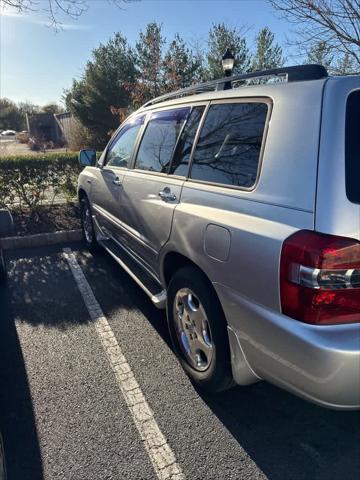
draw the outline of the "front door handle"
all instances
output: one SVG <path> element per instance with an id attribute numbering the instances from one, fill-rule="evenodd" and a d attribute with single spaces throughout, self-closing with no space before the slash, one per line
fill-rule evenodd
<path id="1" fill-rule="evenodd" d="M 177 198 L 175 194 L 171 192 L 170 188 L 168 187 L 164 187 L 164 189 L 158 193 L 159 197 L 164 201 L 175 201 Z"/>
<path id="2" fill-rule="evenodd" d="M 113 184 L 117 186 L 121 186 L 122 183 L 120 179 L 118 178 L 120 177 L 115 177 L 112 181 Z"/>

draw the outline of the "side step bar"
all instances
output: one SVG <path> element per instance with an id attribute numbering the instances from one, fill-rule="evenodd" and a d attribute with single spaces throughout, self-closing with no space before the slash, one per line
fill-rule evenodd
<path id="1" fill-rule="evenodd" d="M 97 239 L 99 243 L 146 293 L 157 308 L 162 309 L 166 308 L 166 290 L 162 289 L 161 284 L 141 266 L 137 260 L 130 254 L 114 239 L 103 236 Z"/>

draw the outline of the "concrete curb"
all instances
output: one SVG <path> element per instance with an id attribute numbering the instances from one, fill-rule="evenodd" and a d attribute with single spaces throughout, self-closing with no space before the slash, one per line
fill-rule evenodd
<path id="1" fill-rule="evenodd" d="M 78 241 L 82 239 L 82 229 L 75 229 L 77 230 L 59 231 L 51 233 L 44 233 L 26 236 L 18 236 L 2 238 L 0 240 L 0 246 L 5 250 L 13 249 L 18 248 L 23 248 L 39 246 L 52 245 L 67 242 L 73 242 Z"/>

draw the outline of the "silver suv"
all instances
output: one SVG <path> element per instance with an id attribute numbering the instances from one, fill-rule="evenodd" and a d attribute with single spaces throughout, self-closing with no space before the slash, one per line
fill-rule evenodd
<path id="1" fill-rule="evenodd" d="M 95 151 L 82 150 L 79 162 L 86 167 L 80 175 L 78 188 L 84 236 L 89 249 L 105 248 L 142 288 L 159 308 L 166 308 L 169 327 L 175 350 L 183 367 L 193 382 L 210 391 L 219 391 L 235 384 L 246 385 L 263 379 L 323 406 L 345 409 L 360 408 L 360 76 L 328 77 L 326 70 L 319 65 L 306 65 L 236 76 L 190 87 L 148 102 L 121 125 L 98 160 Z"/>

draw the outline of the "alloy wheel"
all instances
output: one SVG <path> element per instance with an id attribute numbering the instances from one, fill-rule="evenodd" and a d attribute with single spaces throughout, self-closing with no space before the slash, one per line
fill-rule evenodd
<path id="1" fill-rule="evenodd" d="M 200 372 L 207 370 L 211 363 L 214 353 L 214 349 L 210 327 L 205 310 L 196 294 L 188 288 L 182 288 L 176 293 L 173 307 L 173 311 L 177 336 L 184 355 L 189 364 L 195 369 Z"/>

